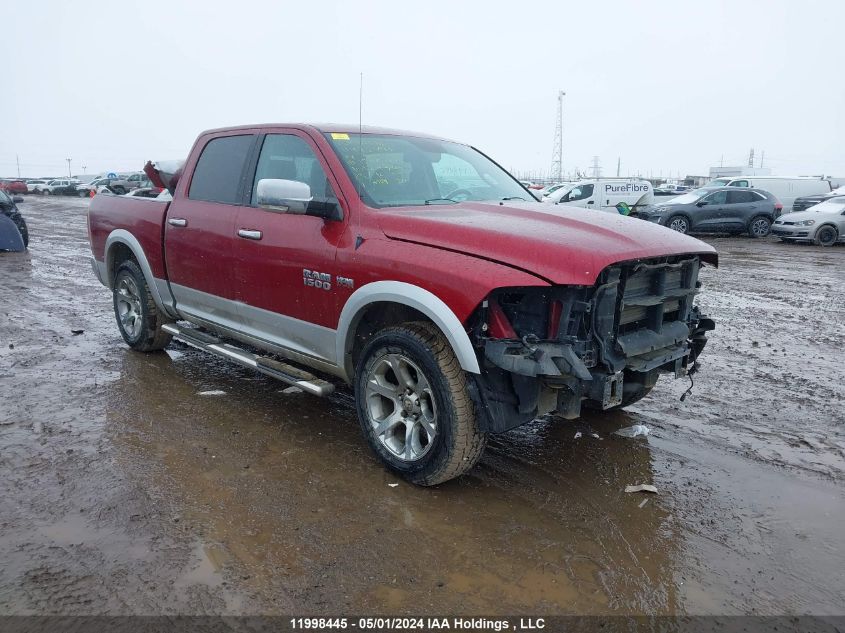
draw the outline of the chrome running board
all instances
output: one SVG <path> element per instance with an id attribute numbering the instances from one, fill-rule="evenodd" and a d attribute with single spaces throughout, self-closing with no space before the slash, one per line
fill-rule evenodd
<path id="1" fill-rule="evenodd" d="M 210 334 L 193 328 L 183 328 L 175 324 L 165 324 L 161 328 L 170 334 L 176 339 L 186 344 L 216 356 L 230 360 L 240 365 L 254 369 L 259 372 L 301 389 L 306 392 L 314 395 L 326 396 L 334 391 L 334 384 L 317 377 L 304 370 L 268 357 L 257 355 L 225 342 Z"/>

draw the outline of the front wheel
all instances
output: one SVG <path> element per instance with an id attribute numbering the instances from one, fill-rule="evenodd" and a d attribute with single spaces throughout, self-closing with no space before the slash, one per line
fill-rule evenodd
<path id="1" fill-rule="evenodd" d="M 763 238 L 769 236 L 771 229 L 771 221 L 768 217 L 762 216 L 756 216 L 750 221 L 748 228 L 748 233 L 751 238 Z"/>
<path id="2" fill-rule="evenodd" d="M 826 225 L 819 228 L 814 239 L 815 244 L 827 247 L 835 244 L 839 238 L 838 231 L 835 226 Z"/>
<path id="3" fill-rule="evenodd" d="M 79 190 L 77 193 L 78 197 L 83 198 L 89 197 L 89 192 L 84 190 Z"/>
<path id="4" fill-rule="evenodd" d="M 466 375 L 447 340 L 433 325 L 422 321 L 383 329 L 372 338 L 362 352 L 356 368 L 355 391 L 359 421 L 370 447 L 390 470 L 415 484 L 426 486 L 439 484 L 459 476 L 472 468 L 481 456 L 486 445 L 487 435 L 479 429 L 474 403 L 469 394 Z"/>
<path id="5" fill-rule="evenodd" d="M 42 193 L 44 196 L 48 196 L 51 195 L 51 191 L 47 189 L 46 189 L 42 191 Z"/>
<path id="6" fill-rule="evenodd" d="M 685 234 L 689 233 L 690 225 L 689 220 L 683 216 L 677 215 L 671 217 L 667 222 L 667 227 L 680 233 Z"/>
<path id="7" fill-rule="evenodd" d="M 134 350 L 145 352 L 160 350 L 167 346 L 172 336 L 161 328 L 167 321 L 158 309 L 142 272 L 137 263 L 129 259 L 120 265 L 115 276 L 113 287 L 113 302 L 115 315 L 120 333 L 127 344 Z"/>

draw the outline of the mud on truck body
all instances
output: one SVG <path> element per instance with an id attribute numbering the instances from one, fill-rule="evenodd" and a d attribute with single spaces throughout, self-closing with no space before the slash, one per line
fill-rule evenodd
<path id="1" fill-rule="evenodd" d="M 373 451 L 391 470 L 417 484 L 435 485 L 468 471 L 482 455 L 488 434 L 507 431 L 548 412 L 575 419 L 584 407 L 607 409 L 626 406 L 646 396 L 662 373 L 680 377 L 692 372 L 713 324 L 694 304 L 701 264 L 717 265 L 716 251 L 700 241 L 636 219 L 538 203 L 512 176 L 475 148 L 434 137 L 391 130 L 339 126 L 263 125 L 209 131 L 201 134 L 183 167 L 147 165 L 147 175 L 172 194 L 172 201 L 95 196 L 88 218 L 95 274 L 112 292 L 117 325 L 129 346 L 140 351 L 160 350 L 173 338 L 320 395 L 332 393 L 338 378 L 353 387 L 360 426 Z"/>

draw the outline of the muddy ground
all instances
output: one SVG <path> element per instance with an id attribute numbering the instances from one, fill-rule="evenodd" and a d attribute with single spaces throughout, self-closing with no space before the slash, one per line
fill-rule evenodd
<path id="1" fill-rule="evenodd" d="M 128 351 L 115 328 L 109 292 L 98 284 L 90 270 L 85 218 L 87 200 L 28 198 L 20 205 L 34 236 L 27 254 L 0 254 L 0 614 L 432 613 L 445 614 L 845 614 L 845 349 L 844 247 L 828 249 L 738 238 L 708 238 L 722 254 L 722 267 L 705 271 L 702 303 L 718 323 L 690 398 L 678 401 L 689 381 L 662 379 L 651 396 L 626 412 L 589 415 L 577 423 L 543 419 L 494 439 L 479 466 L 468 476 L 434 489 L 415 488 L 390 476 L 370 454 L 360 434 L 348 391 L 326 400 L 283 392 L 284 385 L 175 344 L 165 353 L 145 355 Z M 637 422 L 652 428 L 648 438 L 622 439 L 609 433 Z M 626 484 L 656 484 L 658 495 L 624 494 Z"/>

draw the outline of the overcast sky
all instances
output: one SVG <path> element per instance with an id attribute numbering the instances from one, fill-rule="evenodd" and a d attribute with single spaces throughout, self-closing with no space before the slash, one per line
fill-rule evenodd
<path id="1" fill-rule="evenodd" d="M 816 174 L 845 175 L 845 1 L 585 2 L 338 1 L 111 2 L 15 1 L 5 6 L 0 51 L 4 76 L 0 113 L 0 175 L 15 175 L 18 154 L 23 177 L 67 173 L 66 158 L 72 158 L 73 173 L 139 169 L 147 159 L 184 157 L 200 130 L 233 124 L 297 121 L 357 122 L 359 73 L 364 72 L 364 123 L 435 133 L 475 145 L 514 171 L 550 169 L 558 89 L 565 89 L 563 170 L 588 169 L 593 155 L 598 155 L 605 175 L 615 174 L 618 157 L 624 174 L 705 174 L 711 164 L 746 164 L 750 147 L 779 175 Z"/>

